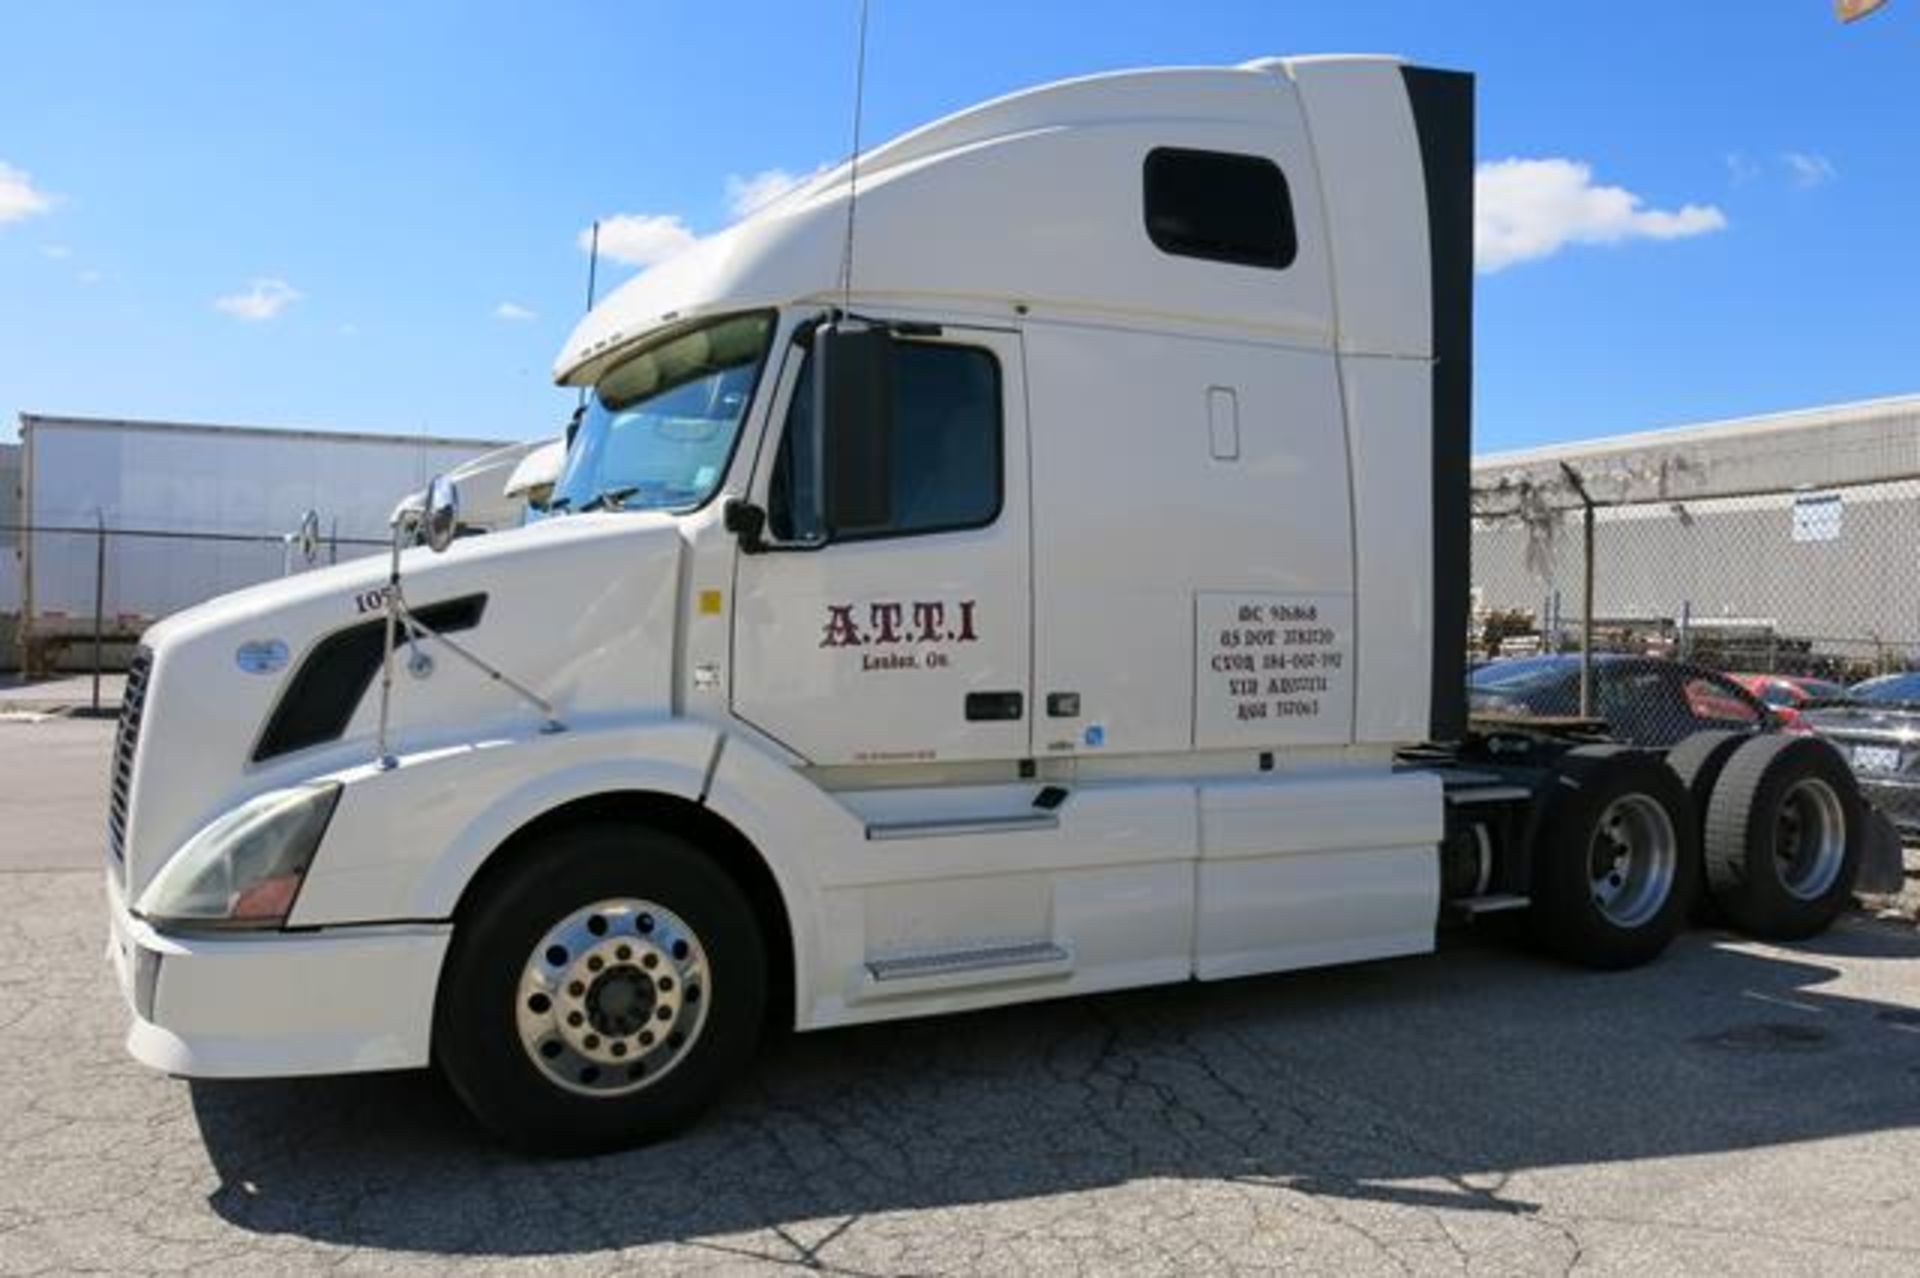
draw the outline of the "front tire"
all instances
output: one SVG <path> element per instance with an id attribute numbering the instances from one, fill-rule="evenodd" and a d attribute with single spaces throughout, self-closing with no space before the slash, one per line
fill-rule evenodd
<path id="1" fill-rule="evenodd" d="M 696 1117 L 753 1055 L 768 997 L 766 952 L 752 908 L 734 881 L 709 858 L 678 836 L 631 825 L 593 824 L 561 829 L 525 848 L 459 919 L 443 971 L 435 1017 L 434 1056 L 456 1094 L 485 1126 L 512 1146 L 533 1152 L 575 1154 L 629 1147 L 668 1135 Z"/>
<path id="2" fill-rule="evenodd" d="M 1534 850 L 1531 925 L 1537 945 L 1567 961 L 1604 971 L 1636 967 L 1657 957 L 1680 931 L 1698 889 L 1699 859 L 1697 826 L 1687 789 L 1658 755 L 1616 745 L 1572 749 L 1558 761 L 1549 811 Z"/>

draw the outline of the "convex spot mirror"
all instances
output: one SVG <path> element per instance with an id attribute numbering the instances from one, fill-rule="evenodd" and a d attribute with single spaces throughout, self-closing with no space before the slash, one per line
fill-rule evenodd
<path id="1" fill-rule="evenodd" d="M 843 320 L 821 325 L 814 335 L 813 420 L 819 433 L 824 522 L 830 535 L 858 534 L 887 527 L 891 521 L 893 418 L 893 340 L 887 328 Z"/>
<path id="2" fill-rule="evenodd" d="M 436 553 L 445 551 L 455 538 L 458 525 L 459 501 L 457 485 L 449 476 L 442 474 L 432 480 L 427 490 L 421 518 L 422 540 Z"/>

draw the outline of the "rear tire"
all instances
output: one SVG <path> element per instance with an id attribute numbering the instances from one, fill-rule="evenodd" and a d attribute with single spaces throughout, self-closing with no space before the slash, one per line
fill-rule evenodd
<path id="1" fill-rule="evenodd" d="M 667 833 L 630 825 L 588 824 L 557 830 L 520 854 L 457 921 L 435 1005 L 435 1062 L 471 1113 L 506 1143 L 533 1153 L 578 1154 L 628 1147 L 666 1136 L 694 1119 L 751 1058 L 765 1016 L 768 962 L 753 910 L 733 879 L 691 844 Z"/>
<path id="2" fill-rule="evenodd" d="M 1529 919 L 1536 944 L 1566 961 L 1602 970 L 1632 968 L 1656 958 L 1681 930 L 1699 884 L 1698 831 L 1687 790 L 1658 754 L 1617 746 L 1593 746 L 1571 750 L 1558 761 L 1549 810 L 1533 852 L 1533 901 Z"/>
<path id="3" fill-rule="evenodd" d="M 1730 730 L 1710 730 L 1693 733 L 1666 753 L 1666 762 L 1689 792 L 1701 838 L 1704 845 L 1704 826 L 1714 788 L 1728 760 L 1741 745 L 1752 737 L 1752 733 Z M 1715 925 L 1723 921 L 1710 893 L 1699 892 L 1690 911 L 1690 919 L 1697 925 Z"/>
<path id="4" fill-rule="evenodd" d="M 1865 818 L 1856 783 L 1849 766 L 1829 743 L 1814 737 L 1769 735 L 1752 738 L 1731 756 L 1715 786 L 1705 825 L 1705 866 L 1709 889 L 1717 905 L 1737 928 L 1758 938 L 1778 940 L 1801 940 L 1824 931 L 1850 900 L 1865 842 Z"/>
<path id="5" fill-rule="evenodd" d="M 1741 745 L 1752 738 L 1751 733 L 1723 730 L 1699 731 L 1687 737 L 1667 753 L 1666 762 L 1690 793 L 1698 820 L 1703 826 L 1710 804 L 1712 792 L 1727 762 Z"/>

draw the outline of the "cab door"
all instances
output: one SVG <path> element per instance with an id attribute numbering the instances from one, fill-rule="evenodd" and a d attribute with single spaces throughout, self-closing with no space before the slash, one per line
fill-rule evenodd
<path id="1" fill-rule="evenodd" d="M 851 538 L 826 538 L 807 524 L 817 460 L 808 456 L 812 400 L 808 351 L 797 345 L 786 351 L 773 415 L 755 469 L 750 498 L 767 512 L 767 549 L 736 557 L 732 711 L 814 764 L 918 763 L 1023 757 L 1028 751 L 1031 706 L 1029 518 L 1025 397 L 1020 336 L 1005 330 L 918 325 L 893 346 L 894 425 L 891 517 L 886 525 Z"/>

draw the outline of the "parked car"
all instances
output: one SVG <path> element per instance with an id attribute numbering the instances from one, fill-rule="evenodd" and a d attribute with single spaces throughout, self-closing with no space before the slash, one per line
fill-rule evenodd
<path id="1" fill-rule="evenodd" d="M 1592 715 L 1605 721 L 1611 735 L 1620 740 L 1647 747 L 1671 747 L 1698 730 L 1723 729 L 1757 732 L 1776 729 L 1780 722 L 1758 698 L 1730 678 L 1698 666 L 1659 658 L 1603 654 L 1595 655 Z M 1580 657 L 1562 654 L 1496 661 L 1475 669 L 1469 679 L 1470 709 L 1477 716 L 1571 717 L 1579 713 Z"/>
<path id="2" fill-rule="evenodd" d="M 1848 694 L 1845 686 L 1833 681 L 1806 676 L 1769 673 L 1746 673 L 1727 676 L 1752 693 L 1773 710 L 1787 730 L 1802 730 L 1801 711 L 1808 703 L 1843 699 Z"/>
<path id="3" fill-rule="evenodd" d="M 1920 671 L 1871 678 L 1846 690 L 1840 700 L 1812 706 L 1801 712 L 1802 723 L 1831 740 L 1850 761 L 1862 793 L 1891 818 L 1903 835 L 1920 835 Z"/>

